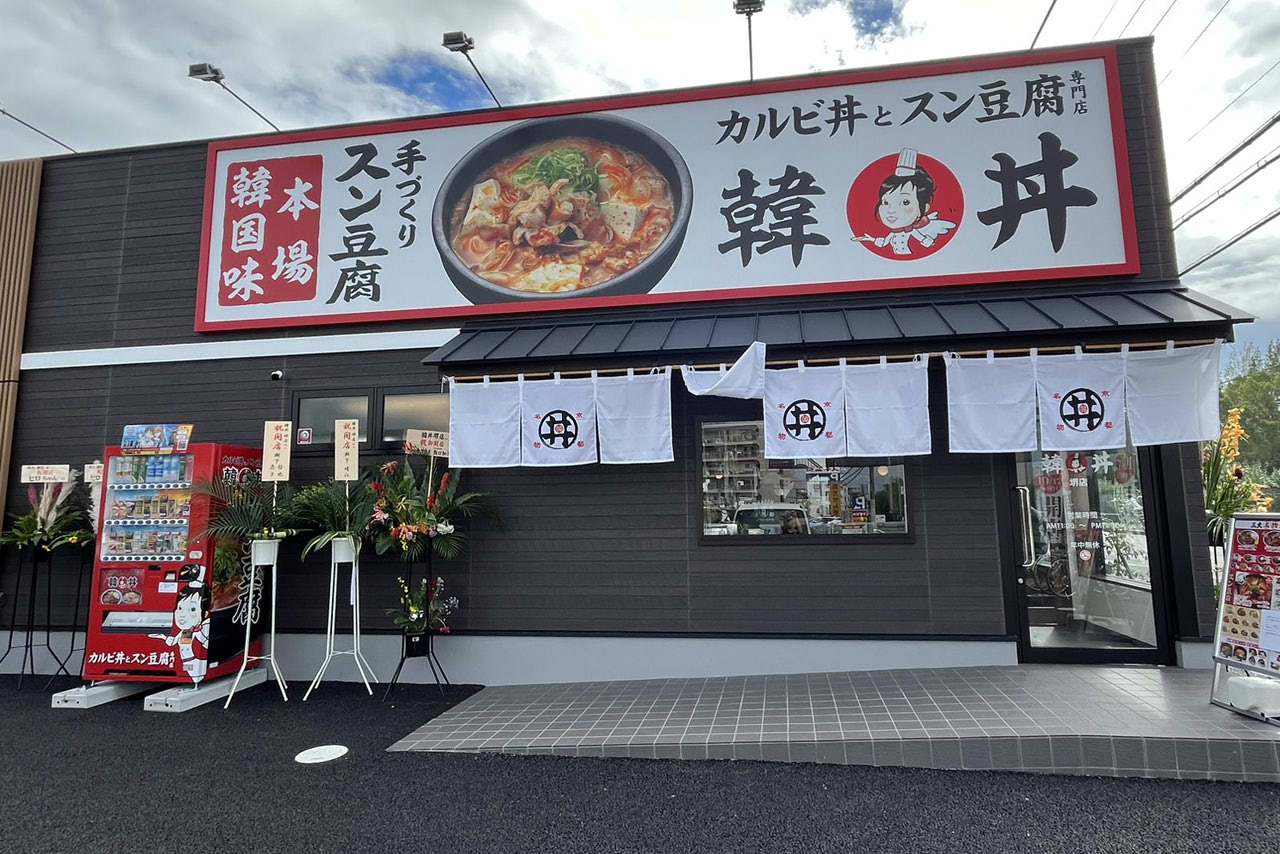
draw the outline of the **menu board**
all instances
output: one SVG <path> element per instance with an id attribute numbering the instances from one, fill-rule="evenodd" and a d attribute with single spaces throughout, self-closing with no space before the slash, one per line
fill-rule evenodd
<path id="1" fill-rule="evenodd" d="M 1229 534 L 1216 631 L 1214 657 L 1219 662 L 1280 677 L 1280 514 L 1240 514 L 1233 517 Z"/>

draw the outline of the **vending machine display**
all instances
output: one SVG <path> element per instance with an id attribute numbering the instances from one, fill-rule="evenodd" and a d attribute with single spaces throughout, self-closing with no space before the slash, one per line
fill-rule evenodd
<path id="1" fill-rule="evenodd" d="M 243 653 L 246 619 L 252 624 L 252 654 L 257 654 L 261 602 L 248 600 L 248 574 L 253 571 L 248 542 L 213 542 L 199 535 L 209 526 L 210 499 L 192 488 L 203 481 L 243 482 L 261 477 L 261 449 L 210 444 L 190 444 L 182 453 L 166 449 L 106 448 L 103 490 L 83 674 L 86 679 L 198 683 L 237 670 Z"/>

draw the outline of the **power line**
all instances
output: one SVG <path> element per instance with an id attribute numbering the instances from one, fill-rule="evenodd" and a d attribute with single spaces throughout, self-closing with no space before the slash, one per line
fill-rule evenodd
<path id="1" fill-rule="evenodd" d="M 1241 92 L 1219 111 L 1198 130 L 1189 137 L 1186 142 L 1190 142 L 1228 109 L 1242 98 L 1252 89 L 1280 65 L 1280 60 L 1278 60 L 1252 83 Z"/>
<path id="2" fill-rule="evenodd" d="M 1186 268 L 1179 272 L 1179 277 L 1183 276 L 1222 252 L 1260 228 L 1280 216 L 1280 207 L 1269 214 L 1200 258 Z"/>
<path id="3" fill-rule="evenodd" d="M 1280 123 L 1280 112 L 1277 112 L 1260 127 L 1229 151 L 1225 156 L 1221 158 L 1211 167 L 1194 180 L 1172 199 L 1171 204 L 1175 204 L 1188 193 L 1210 176 L 1214 172 L 1224 165 L 1237 154 L 1255 141 L 1274 125 Z"/>
<path id="4" fill-rule="evenodd" d="M 1222 5 L 1184 51 L 1182 55 L 1178 58 L 1166 73 L 1159 81 L 1158 85 L 1162 85 L 1173 72 L 1180 63 L 1196 44 L 1229 3 L 1231 0 L 1225 0 Z"/>
<path id="5" fill-rule="evenodd" d="M 1215 193 L 1182 216 L 1173 223 L 1172 228 L 1174 231 L 1242 185 L 1248 180 L 1275 162 L 1280 159 L 1280 145 L 1250 167 L 1237 175 L 1221 187 Z"/>
<path id="6" fill-rule="evenodd" d="M 1095 40 L 1118 3 L 1118 0 L 1114 0 L 1096 29 L 1090 40 Z"/>
<path id="7" fill-rule="evenodd" d="M 76 150 L 54 137 L 2 108 L 0 108 L 0 114 L 7 117 L 49 140 L 64 148 L 69 152 L 76 153 Z"/>
<path id="8" fill-rule="evenodd" d="M 1029 48 L 1034 49 L 1037 42 L 1056 4 L 1056 0 L 1051 0 L 1050 4 Z"/>
<path id="9" fill-rule="evenodd" d="M 1139 4 L 1120 32 L 1119 36 L 1116 38 L 1122 38 L 1125 32 L 1141 10 L 1145 4 L 1146 0 L 1140 0 Z"/>
<path id="10" fill-rule="evenodd" d="M 1149 34 L 1149 35 L 1153 36 L 1158 28 L 1165 18 L 1176 4 L 1178 0 L 1171 0 L 1170 4 L 1162 14 Z"/>

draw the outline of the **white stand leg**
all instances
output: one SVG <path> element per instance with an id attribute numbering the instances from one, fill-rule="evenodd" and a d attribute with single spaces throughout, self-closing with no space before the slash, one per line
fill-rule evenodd
<path id="1" fill-rule="evenodd" d="M 361 651 L 360 642 L 359 565 L 358 553 L 352 547 L 351 552 L 352 649 L 336 650 L 336 619 L 339 571 L 339 556 L 331 550 L 331 565 L 325 657 L 316 675 L 304 696 L 304 702 L 322 680 L 332 659 L 339 655 L 351 655 L 368 693 L 372 695 L 371 681 L 377 683 L 377 678 Z"/>
<path id="2" fill-rule="evenodd" d="M 321 665 L 315 677 L 302 698 L 304 702 L 309 698 L 310 694 L 320 683 L 335 653 L 336 613 L 336 603 L 338 568 L 337 559 L 331 559 L 331 569 L 329 583 L 329 595 L 327 621 L 325 649 L 325 655 Z"/>
<path id="3" fill-rule="evenodd" d="M 253 605 L 258 575 L 258 567 L 254 566 L 250 568 L 250 581 L 248 591 L 247 606 L 245 610 L 245 639 L 241 664 L 224 705 L 224 710 L 229 707 L 232 698 L 238 688 L 251 659 L 250 655 Z"/>
<path id="4" fill-rule="evenodd" d="M 361 648 L 359 562 L 358 553 L 352 565 L 352 581 L 353 597 L 352 601 L 353 619 L 353 656 L 363 678 L 366 671 L 368 675 L 365 681 L 366 688 L 371 696 L 373 692 L 369 685 L 370 680 L 377 685 L 378 680 L 372 668 L 363 655 Z"/>
<path id="5" fill-rule="evenodd" d="M 268 661 L 281 692 L 283 700 L 287 702 L 288 698 L 286 684 L 277 663 L 275 653 L 277 580 L 276 565 L 273 561 L 271 565 L 254 566 L 251 571 L 248 597 L 250 617 L 260 568 L 269 568 L 272 575 L 270 612 L 271 610 L 270 652 L 256 656 L 250 656 L 252 621 L 246 618 L 245 643 L 241 666 L 227 696 L 224 709 L 228 708 L 239 686 L 248 664 L 254 661 Z"/>

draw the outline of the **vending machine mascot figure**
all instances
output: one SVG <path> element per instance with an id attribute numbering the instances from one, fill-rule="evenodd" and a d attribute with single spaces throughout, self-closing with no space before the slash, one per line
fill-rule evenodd
<path id="1" fill-rule="evenodd" d="M 171 635 L 153 634 L 148 636 L 164 641 L 167 647 L 178 646 L 180 665 L 198 687 L 208 670 L 207 649 L 209 637 L 211 595 L 208 586 L 203 583 L 203 567 L 198 576 L 179 589 L 173 615 L 174 631 Z M 189 573 L 181 572 L 179 577 L 191 577 Z"/>

